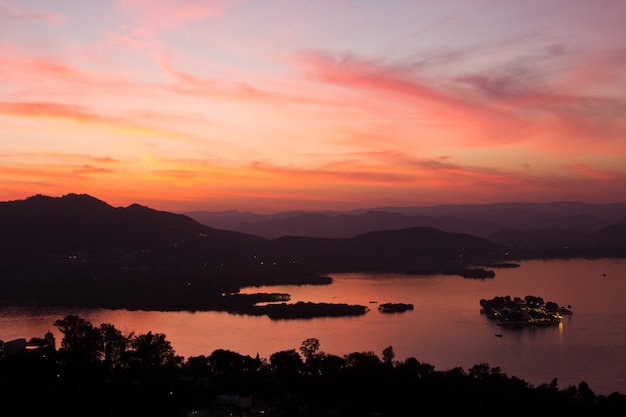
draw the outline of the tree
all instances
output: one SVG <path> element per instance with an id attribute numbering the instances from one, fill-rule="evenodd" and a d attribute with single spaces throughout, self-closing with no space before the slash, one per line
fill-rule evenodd
<path id="1" fill-rule="evenodd" d="M 131 333 L 128 337 L 123 335 L 120 330 L 116 329 L 112 324 L 102 323 L 98 329 L 102 337 L 103 363 L 110 369 L 117 369 L 127 366 L 127 360 L 128 352 L 133 334 Z"/>
<path id="2" fill-rule="evenodd" d="M 367 352 L 354 352 L 344 356 L 345 361 L 346 361 L 344 370 L 347 375 L 351 375 L 351 378 L 358 379 L 364 378 L 366 375 L 376 377 L 380 375 L 380 372 L 383 368 L 382 363 L 377 355 L 373 352 L 369 351 Z"/>
<path id="3" fill-rule="evenodd" d="M 103 352 L 103 344 L 102 337 L 98 329 L 95 329 L 90 322 L 76 315 L 69 315 L 62 319 L 56 320 L 54 324 L 64 335 L 61 344 L 61 349 L 69 361 L 83 363 L 94 363 L 101 359 Z"/>
<path id="4" fill-rule="evenodd" d="M 393 361 L 395 357 L 395 354 L 392 346 L 389 346 L 384 349 L 382 353 L 383 357 L 383 361 L 386 365 L 391 366 L 393 365 Z"/>
<path id="5" fill-rule="evenodd" d="M 204 355 L 198 356 L 192 356 L 186 359 L 186 365 L 189 370 L 194 377 L 209 376 L 211 372 L 211 366 L 209 360 L 209 358 Z"/>
<path id="6" fill-rule="evenodd" d="M 176 355 L 174 350 L 164 334 L 158 333 L 153 333 L 149 331 L 147 334 L 139 335 L 131 340 L 130 345 L 132 349 L 132 363 L 137 366 L 144 369 L 153 368 L 173 366 L 179 366 L 182 362 L 182 358 Z"/>
<path id="7" fill-rule="evenodd" d="M 208 359 L 212 370 L 214 374 L 219 375 L 236 373 L 237 374 L 241 373 L 247 370 L 247 365 L 253 360 L 249 356 L 247 357 L 233 351 L 222 349 L 217 349 L 212 352 Z"/>
<path id="8" fill-rule="evenodd" d="M 308 338 L 301 343 L 300 351 L 304 357 L 307 363 L 311 362 L 314 357 L 318 354 L 320 346 L 319 340 L 315 338 Z"/>
<path id="9" fill-rule="evenodd" d="M 273 353 L 270 357 L 270 364 L 279 376 L 293 376 L 299 374 L 303 365 L 302 359 L 295 349 L 283 351 Z"/>
<path id="10" fill-rule="evenodd" d="M 329 376 L 333 376 L 337 375 L 346 364 L 346 360 L 339 356 L 331 354 L 320 354 L 318 360 L 319 364 L 318 368 L 321 375 Z"/>
<path id="11" fill-rule="evenodd" d="M 354 352 L 349 354 L 345 356 L 347 366 L 353 368 L 358 369 L 369 370 L 376 369 L 381 363 L 379 359 L 374 352 L 369 351 L 367 352 Z"/>

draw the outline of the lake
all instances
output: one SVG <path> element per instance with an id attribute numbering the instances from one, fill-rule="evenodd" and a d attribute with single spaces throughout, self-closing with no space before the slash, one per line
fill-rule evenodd
<path id="1" fill-rule="evenodd" d="M 434 365 L 438 371 L 459 367 L 467 370 L 476 364 L 486 363 L 511 376 L 516 376 L 536 385 L 557 379 L 559 389 L 585 381 L 595 393 L 607 395 L 615 391 L 626 393 L 626 260 L 622 259 L 523 261 L 519 268 L 496 269 L 496 278 L 481 280 L 442 275 L 418 276 L 394 274 L 334 274 L 332 285 L 306 286 L 277 286 L 242 289 L 243 293 L 266 292 L 283 292 L 291 294 L 291 302 L 304 301 L 342 303 L 368 305 L 371 310 L 363 316 L 342 318 L 324 318 L 305 320 L 271 320 L 266 317 L 246 316 L 217 312 L 172 312 L 22 307 L 0 307 L 0 340 L 8 341 L 17 338 L 41 337 L 49 329 L 56 335 L 58 346 L 62 336 L 54 326 L 54 321 L 68 314 L 78 314 L 95 324 L 110 323 L 124 332 L 145 333 L 149 331 L 164 333 L 178 354 L 185 357 L 210 354 L 216 349 L 227 349 L 243 354 L 268 358 L 274 352 L 299 348 L 302 341 L 311 337 L 319 339 L 321 352 L 340 355 L 371 350 L 381 358 L 384 347 L 392 346 L 398 360 L 414 357 L 420 361 Z M 479 299 L 506 295 L 522 297 L 533 295 L 559 304 L 572 306 L 573 316 L 564 316 L 561 325 L 517 329 L 501 327 L 480 312 Z M 377 310 L 378 304 L 387 302 L 412 303 L 415 309 L 404 313 L 384 314 Z"/>

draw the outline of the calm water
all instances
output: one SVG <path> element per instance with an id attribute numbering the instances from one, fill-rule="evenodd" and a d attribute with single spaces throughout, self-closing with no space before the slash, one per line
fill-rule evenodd
<path id="1" fill-rule="evenodd" d="M 6 341 L 21 337 L 43 336 L 50 329 L 60 341 L 61 335 L 53 325 L 55 320 L 69 314 L 79 314 L 97 325 L 104 322 L 113 324 L 124 332 L 144 333 L 148 331 L 164 333 L 178 354 L 186 357 L 210 353 L 220 348 L 267 358 L 274 352 L 298 348 L 303 340 L 310 337 L 319 338 L 321 351 L 338 355 L 359 351 L 372 351 L 381 357 L 383 348 L 392 345 L 398 361 L 412 356 L 441 370 L 461 367 L 466 370 L 477 363 L 485 363 L 537 385 L 557 378 L 560 388 L 586 381 L 597 394 L 626 393 L 626 260 L 604 260 L 532 261 L 523 262 L 520 268 L 496 270 L 495 279 L 474 280 L 451 276 L 418 277 L 402 275 L 334 274 L 334 283 L 327 286 L 283 286 L 247 288 L 243 292 L 285 292 L 291 294 L 293 301 L 331 302 L 368 305 L 372 310 L 362 317 L 272 321 L 265 317 L 252 317 L 213 312 L 154 312 L 96 309 L 91 310 L 0 308 L 0 340 Z M 498 295 L 523 296 L 535 295 L 562 305 L 572 304 L 574 314 L 563 318 L 563 325 L 538 328 L 511 329 L 499 327 L 480 313 L 479 299 Z M 372 301 L 413 303 L 414 311 L 397 314 L 380 314 Z"/>

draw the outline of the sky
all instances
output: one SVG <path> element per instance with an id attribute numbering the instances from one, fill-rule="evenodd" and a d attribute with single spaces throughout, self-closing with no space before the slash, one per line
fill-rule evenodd
<path id="1" fill-rule="evenodd" d="M 238 210 L 267 213 L 289 210 L 345 210 L 377 207 L 577 200 L 594 203 L 626 202 L 626 0 L 439 0 L 435 1 L 405 0 L 140 0 L 88 1 L 0 0 L 0 201 L 20 200 L 36 194 L 60 196 L 70 193 L 89 194 L 114 206 L 143 205 L 170 212 Z"/>

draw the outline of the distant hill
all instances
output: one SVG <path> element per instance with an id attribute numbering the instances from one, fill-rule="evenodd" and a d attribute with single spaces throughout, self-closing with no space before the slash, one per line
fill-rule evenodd
<path id="1" fill-rule="evenodd" d="M 430 227 L 439 229 L 443 231 L 465 233 L 482 236 L 495 232 L 501 227 L 497 224 L 481 221 L 468 220 L 453 216 L 444 216 L 436 217 L 420 215 L 407 215 L 399 213 L 379 211 L 368 211 L 361 214 L 335 213 L 281 213 L 274 215 L 253 216 L 248 213 L 241 216 L 231 213 L 224 217 L 220 215 L 210 215 L 206 213 L 188 213 L 189 216 L 207 225 L 253 234 L 270 239 L 274 239 L 284 236 L 297 236 L 335 238 L 348 238 L 372 231 L 393 230 L 415 227 Z"/>
<path id="2" fill-rule="evenodd" d="M 506 259 L 507 247 L 482 238 L 460 233 L 449 233 L 425 226 L 404 229 L 370 232 L 351 238 L 340 239 L 287 236 L 272 241 L 269 245 L 272 253 L 278 253 L 295 258 L 300 257 L 326 266 L 334 271 L 341 270 L 351 271 L 378 270 L 404 272 L 413 270 L 436 271 L 451 270 L 459 273 L 463 263 L 490 263 L 494 260 Z"/>
<path id="3" fill-rule="evenodd" d="M 255 215 L 251 213 L 230 212 L 226 213 L 195 212 L 188 214 L 202 223 L 216 227 L 221 227 L 273 239 L 283 236 L 301 236 L 331 238 L 348 238 L 372 231 L 396 230 L 414 227 L 429 227 L 452 233 L 463 233 L 486 238 L 501 244 L 534 250 L 550 249 L 551 253 L 567 245 L 595 249 L 589 243 L 594 234 L 605 228 L 626 223 L 626 203 L 604 204 L 593 204 L 578 202 L 555 202 L 551 203 L 508 203 L 477 205 L 443 205 L 427 207 L 389 207 L 341 212 L 285 212 L 272 215 Z M 615 244 L 621 240 L 616 237 Z"/>

